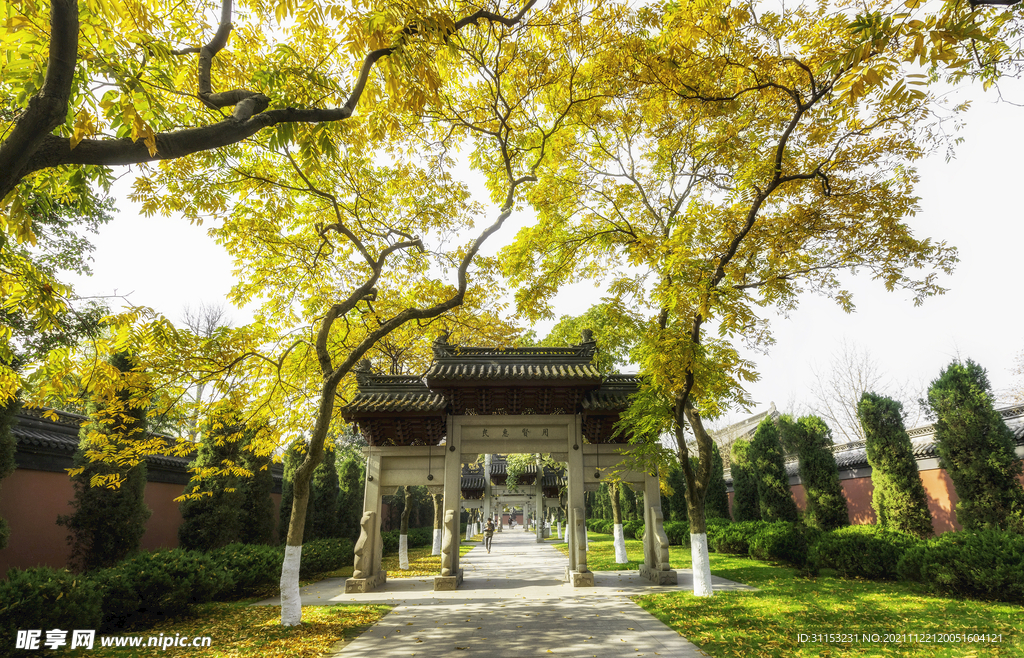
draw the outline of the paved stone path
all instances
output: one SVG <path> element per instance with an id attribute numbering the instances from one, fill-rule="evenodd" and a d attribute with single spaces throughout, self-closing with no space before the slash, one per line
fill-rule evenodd
<path id="1" fill-rule="evenodd" d="M 539 656 L 618 658 L 625 656 L 664 656 L 676 658 L 698 658 L 706 654 L 627 598 L 632 595 L 668 591 L 692 591 L 691 570 L 677 570 L 679 586 L 652 586 L 635 572 L 596 572 L 594 588 L 572 588 L 562 581 L 568 559 L 548 543 L 537 544 L 533 533 L 507 531 L 496 533 L 490 555 L 479 545 L 460 559 L 466 579 L 457 591 L 433 592 L 433 578 L 389 579 L 382 591 L 359 594 L 344 594 L 344 579 L 328 579 L 301 589 L 302 604 L 379 603 L 397 606 L 377 624 L 334 654 L 338 658 L 379 658 L 397 656 L 427 658 L 486 656 L 493 658 L 515 658 Z M 714 577 L 716 591 L 754 588 Z M 278 604 L 276 599 L 261 603 Z"/>

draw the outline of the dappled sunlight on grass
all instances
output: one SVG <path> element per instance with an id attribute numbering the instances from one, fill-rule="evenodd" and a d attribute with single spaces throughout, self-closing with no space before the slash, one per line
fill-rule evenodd
<path id="1" fill-rule="evenodd" d="M 709 598 L 699 598 L 686 591 L 633 597 L 643 607 L 716 658 L 751 656 L 876 656 L 1022 656 L 1024 627 L 1020 606 L 943 598 L 926 594 L 910 583 L 842 579 L 828 575 L 815 578 L 798 577 L 795 569 L 766 564 L 749 558 L 711 553 L 712 574 L 756 586 L 758 592 L 720 592 Z M 871 634 L 890 634 L 1002 634 L 1001 643 L 915 642 L 913 637 L 890 643 L 872 641 Z M 856 641 L 832 642 L 799 641 L 799 634 L 853 634 Z"/>

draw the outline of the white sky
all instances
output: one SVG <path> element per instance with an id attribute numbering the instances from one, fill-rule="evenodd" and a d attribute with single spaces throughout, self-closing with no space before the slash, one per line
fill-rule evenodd
<path id="1" fill-rule="evenodd" d="M 910 222 L 917 235 L 945 241 L 958 247 L 961 260 L 954 275 L 941 279 L 950 292 L 915 308 L 905 293 L 886 293 L 882 285 L 861 277 L 850 284 L 858 310 L 849 316 L 828 300 L 806 295 L 797 311 L 772 323 L 777 342 L 768 355 L 748 354 L 756 363 L 762 379 L 747 387 L 760 412 L 773 400 L 780 409 L 811 402 L 812 367 L 825 370 L 842 339 L 869 352 L 894 380 L 920 383 L 920 393 L 954 357 L 972 358 L 988 369 L 990 380 L 997 391 L 1013 384 L 1011 369 L 1015 354 L 1024 351 L 1023 311 L 1019 300 L 1024 239 L 1024 206 L 1021 192 L 1024 163 L 1024 107 L 995 102 L 996 96 L 975 86 L 962 91 L 974 99 L 954 161 L 946 162 L 942 152 L 919 164 L 922 212 Z M 206 234 L 206 227 L 193 226 L 181 218 L 142 217 L 121 191 L 116 194 L 120 214 L 95 237 L 94 277 L 73 281 L 80 296 L 130 293 L 131 303 L 153 307 L 175 321 L 180 320 L 184 306 L 221 302 L 232 284 L 230 259 Z M 599 292 L 587 284 L 562 292 L 559 313 L 578 314 L 599 300 Z M 1024 103 L 1024 84 L 1003 84 L 1004 97 Z M 501 241 L 510 240 L 525 217 L 516 217 L 502 230 Z M 247 321 L 247 314 L 234 308 L 229 313 L 236 326 Z M 725 420 L 737 420 L 746 415 L 738 411 Z M 547 325 L 537 328 L 542 336 Z"/>

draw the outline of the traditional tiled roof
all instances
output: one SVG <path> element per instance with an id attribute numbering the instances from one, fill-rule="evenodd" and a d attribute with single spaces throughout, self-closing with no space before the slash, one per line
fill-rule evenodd
<path id="1" fill-rule="evenodd" d="M 595 343 L 588 339 L 579 345 L 571 347 L 540 347 L 506 348 L 468 347 L 449 344 L 443 335 L 433 343 L 434 361 L 425 376 L 431 384 L 497 380 L 583 381 L 587 383 L 597 383 L 602 376 L 592 361 L 597 348 Z"/>
<path id="2" fill-rule="evenodd" d="M 82 424 L 88 421 L 87 417 L 79 414 L 56 410 L 24 407 L 17 412 L 11 431 L 20 450 L 46 451 L 47 453 L 72 455 L 78 447 L 80 439 L 79 433 Z M 187 469 L 193 457 L 185 457 L 162 455 L 147 455 L 146 460 L 147 464 L 162 466 L 174 469 L 182 468 Z M 173 437 L 160 434 L 151 434 L 164 439 L 168 443 L 176 442 Z M 56 414 L 56 420 L 50 419 L 49 414 Z"/>
<path id="3" fill-rule="evenodd" d="M 430 390 L 420 377 L 401 375 L 377 375 L 364 370 L 357 370 L 358 391 L 352 401 L 341 409 L 345 418 L 350 420 L 355 416 L 364 416 L 368 414 L 420 413 L 438 413 L 443 411 L 447 404 L 443 396 Z"/>
<path id="4" fill-rule="evenodd" d="M 620 412 L 626 410 L 629 406 L 630 402 L 629 398 L 639 390 L 641 383 L 640 377 L 633 375 L 609 375 L 603 382 L 599 389 L 588 391 L 583 397 L 581 404 L 584 411 L 591 412 Z"/>

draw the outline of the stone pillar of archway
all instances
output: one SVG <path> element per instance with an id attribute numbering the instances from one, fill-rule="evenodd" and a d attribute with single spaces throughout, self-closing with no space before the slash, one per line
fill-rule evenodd
<path id="1" fill-rule="evenodd" d="M 538 454 L 536 461 L 538 470 L 535 490 L 536 494 L 535 515 L 536 513 L 536 543 L 543 543 L 543 529 L 545 512 L 544 507 L 543 481 L 544 475 L 544 471 L 543 464 Z"/>
<path id="2" fill-rule="evenodd" d="M 463 581 L 463 572 L 459 565 L 459 549 L 461 537 L 459 518 L 461 491 L 461 442 L 461 428 L 449 415 L 448 422 L 448 429 L 445 448 L 445 457 L 442 554 L 442 573 L 434 578 L 434 591 L 455 590 Z"/>
<path id="3" fill-rule="evenodd" d="M 485 454 L 484 479 L 483 519 L 485 528 L 487 522 L 491 520 L 493 516 L 492 491 L 492 487 L 490 479 L 490 468 L 492 456 L 489 454 Z"/>
<path id="4" fill-rule="evenodd" d="M 660 585 L 677 584 L 677 573 L 671 569 L 669 558 L 669 544 L 663 525 L 663 515 L 661 505 L 659 477 L 656 470 L 654 474 L 647 473 L 644 480 L 644 515 L 645 519 L 644 548 L 644 564 L 640 566 L 640 575 L 654 583 Z"/>
<path id="5" fill-rule="evenodd" d="M 582 427 L 581 416 L 577 415 L 570 429 L 567 448 L 567 467 L 566 471 L 568 490 L 568 524 L 567 528 L 570 557 L 566 579 L 575 587 L 594 586 L 594 577 L 587 567 L 585 524 L 584 469 Z"/>
<path id="6" fill-rule="evenodd" d="M 364 494 L 364 511 L 360 521 L 361 531 L 355 547 L 353 577 L 346 580 L 345 593 L 360 593 L 370 591 L 386 582 L 386 572 L 381 569 L 383 544 L 380 528 L 381 524 L 381 454 L 370 449 L 367 454 Z"/>

